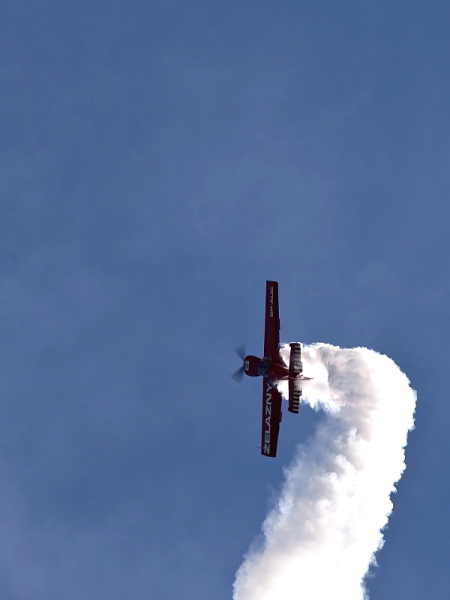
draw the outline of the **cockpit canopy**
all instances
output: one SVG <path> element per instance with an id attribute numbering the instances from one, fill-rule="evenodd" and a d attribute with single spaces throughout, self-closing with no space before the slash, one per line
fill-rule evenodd
<path id="1" fill-rule="evenodd" d="M 267 377 L 268 375 L 268 363 L 262 360 L 259 362 L 258 369 L 258 374 L 263 377 Z"/>

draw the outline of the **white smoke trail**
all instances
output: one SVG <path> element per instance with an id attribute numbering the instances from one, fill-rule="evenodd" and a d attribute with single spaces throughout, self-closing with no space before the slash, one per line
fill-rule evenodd
<path id="1" fill-rule="evenodd" d="M 298 449 L 297 457 L 285 472 L 286 479 L 278 502 L 263 524 L 264 543 L 259 548 L 251 548 L 237 573 L 234 585 L 234 600 L 361 600 L 366 597 L 363 579 L 383 542 L 382 530 L 392 509 L 390 496 L 405 467 L 404 454 L 408 431 L 412 429 L 416 395 L 409 385 L 409 381 L 390 358 L 364 348 L 344 349 L 324 344 L 303 347 L 304 374 L 315 378 L 303 385 L 304 401 L 316 409 L 322 408 L 326 416 L 308 443 Z"/>

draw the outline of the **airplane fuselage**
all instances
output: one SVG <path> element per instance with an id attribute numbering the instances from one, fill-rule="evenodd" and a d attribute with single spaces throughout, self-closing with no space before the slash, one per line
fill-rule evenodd
<path id="1" fill-rule="evenodd" d="M 245 374 L 251 377 L 260 377 L 258 376 L 266 377 L 270 379 L 278 380 L 287 379 L 289 376 L 289 368 L 281 362 L 281 357 L 278 362 L 270 358 L 259 358 L 252 355 L 247 355 L 244 360 L 244 370 Z"/>
<path id="2" fill-rule="evenodd" d="M 289 378 L 289 368 L 283 363 L 281 358 L 274 360 L 270 358 L 261 358 L 251 355 L 247 355 L 244 359 L 244 372 L 247 376 L 254 377 L 260 377 L 258 376 L 266 377 L 272 381 L 293 379 L 304 380 L 309 380 L 310 378 L 306 377 L 301 374 L 294 377 Z"/>

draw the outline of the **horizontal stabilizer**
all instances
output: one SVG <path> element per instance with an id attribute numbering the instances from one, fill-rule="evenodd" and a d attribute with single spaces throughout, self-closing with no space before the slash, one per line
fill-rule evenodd
<path id="1" fill-rule="evenodd" d="M 300 383 L 300 381 L 296 380 L 289 380 L 289 403 L 288 410 L 293 413 L 298 414 L 299 411 L 300 399 L 302 395 L 302 389 Z"/>
<path id="2" fill-rule="evenodd" d="M 290 378 L 294 378 L 302 373 L 303 367 L 301 357 L 301 343 L 290 343 L 290 352 L 289 375 Z"/>
<path id="3" fill-rule="evenodd" d="M 302 374 L 303 368 L 301 357 L 301 343 L 291 343 L 290 346 L 289 379 L 289 405 L 288 410 L 293 413 L 299 413 L 300 398 L 302 394 L 302 390 L 300 382 L 297 378 Z"/>

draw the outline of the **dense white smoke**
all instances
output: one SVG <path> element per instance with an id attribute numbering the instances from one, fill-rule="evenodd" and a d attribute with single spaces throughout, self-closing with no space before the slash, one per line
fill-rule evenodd
<path id="1" fill-rule="evenodd" d="M 303 347 L 304 374 L 315 378 L 303 386 L 303 401 L 316 409 L 324 409 L 325 416 L 312 438 L 298 449 L 296 457 L 285 473 L 286 478 L 279 500 L 263 524 L 264 541 L 257 547 L 251 548 L 237 574 L 234 586 L 234 600 L 360 600 L 367 597 L 362 580 L 383 542 L 382 530 L 392 509 L 390 496 L 405 467 L 404 454 L 408 431 L 412 428 L 416 396 L 405 376 L 390 358 L 364 348 L 344 349 L 324 344 Z"/>

